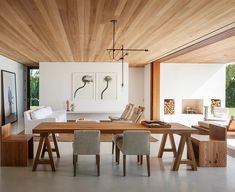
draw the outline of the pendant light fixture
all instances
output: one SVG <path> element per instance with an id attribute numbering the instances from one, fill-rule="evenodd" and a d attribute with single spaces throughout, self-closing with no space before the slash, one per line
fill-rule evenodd
<path id="1" fill-rule="evenodd" d="M 122 44 L 121 48 L 115 48 L 115 40 L 116 26 L 117 20 L 111 20 L 113 27 L 113 45 L 111 49 L 107 49 L 108 52 L 109 50 L 109 54 L 112 53 L 111 56 L 112 56 L 112 60 L 119 61 L 121 60 L 122 74 L 122 82 L 121 86 L 124 87 L 124 60 L 125 56 L 127 56 L 129 52 L 135 52 L 139 51 L 146 52 L 149 50 L 147 49 L 136 49 L 124 48 L 124 45 Z M 120 57 L 120 52 L 121 52 L 121 56 Z M 119 56 L 118 58 L 115 57 Z"/>

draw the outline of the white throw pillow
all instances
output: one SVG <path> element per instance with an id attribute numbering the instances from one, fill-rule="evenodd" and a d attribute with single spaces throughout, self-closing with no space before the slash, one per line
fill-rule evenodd
<path id="1" fill-rule="evenodd" d="M 31 119 L 33 120 L 46 118 L 48 116 L 52 114 L 52 110 L 51 107 L 44 107 L 46 108 L 42 108 L 32 112 L 31 115 Z"/>

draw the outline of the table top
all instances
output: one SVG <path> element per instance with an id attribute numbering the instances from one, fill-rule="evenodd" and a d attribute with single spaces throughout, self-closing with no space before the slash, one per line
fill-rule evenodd
<path id="1" fill-rule="evenodd" d="M 151 132 L 152 133 L 168 133 L 185 134 L 198 133 L 198 130 L 193 128 L 188 127 L 178 123 L 169 123 L 171 124 L 171 128 L 149 128 L 139 123 L 129 123 L 107 122 L 77 122 L 79 123 L 73 122 L 44 122 L 42 123 L 41 123 L 33 129 L 33 133 L 73 133 L 75 129 L 76 130 L 100 130 L 102 134 L 103 133 L 108 133 L 106 134 L 115 133 L 122 133 L 123 131 L 130 130 L 147 130 Z"/>

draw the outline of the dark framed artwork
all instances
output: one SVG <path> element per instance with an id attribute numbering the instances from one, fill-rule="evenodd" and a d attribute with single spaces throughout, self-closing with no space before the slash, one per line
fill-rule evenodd
<path id="1" fill-rule="evenodd" d="M 8 71 L 4 70 L 1 70 L 1 81 L 2 103 L 2 125 L 15 122 L 18 120 L 17 104 L 17 100 L 16 81 L 16 74 L 13 72 Z"/>

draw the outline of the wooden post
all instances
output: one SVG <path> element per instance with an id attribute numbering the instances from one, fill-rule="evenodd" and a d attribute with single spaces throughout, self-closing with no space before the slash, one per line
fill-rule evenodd
<path id="1" fill-rule="evenodd" d="M 150 114 L 150 118 L 153 120 L 159 120 L 160 118 L 160 62 L 154 62 L 152 63 L 151 64 L 151 99 Z"/>

